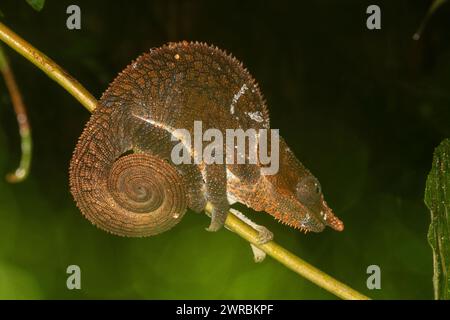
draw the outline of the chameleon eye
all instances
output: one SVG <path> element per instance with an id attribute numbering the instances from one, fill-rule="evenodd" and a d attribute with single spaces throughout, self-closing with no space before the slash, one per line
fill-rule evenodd
<path id="1" fill-rule="evenodd" d="M 311 205 L 319 201 L 321 193 L 321 187 L 319 181 L 315 178 L 311 176 L 302 179 L 297 185 L 296 191 L 298 199 L 303 203 L 307 205 Z"/>

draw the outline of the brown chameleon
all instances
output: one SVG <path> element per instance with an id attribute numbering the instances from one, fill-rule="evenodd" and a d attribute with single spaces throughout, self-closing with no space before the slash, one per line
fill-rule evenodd
<path id="1" fill-rule="evenodd" d="M 264 100 L 257 84 L 240 62 L 217 48 L 200 43 L 181 42 L 168 44 L 140 56 L 119 74 L 102 96 L 95 111 L 82 133 L 70 164 L 70 187 L 77 204 L 84 215 L 95 225 L 114 234 L 125 236 L 145 236 L 157 234 L 169 229 L 179 222 L 188 208 L 200 213 L 208 202 L 212 205 L 211 220 L 208 230 L 215 231 L 223 226 L 231 203 L 237 201 L 257 211 L 265 211 L 284 223 L 304 231 L 321 232 L 327 225 L 338 231 L 343 230 L 343 224 L 326 204 L 318 180 L 299 162 L 281 137 L 279 144 L 279 172 L 273 175 L 262 174 L 260 164 L 174 164 L 171 160 L 171 151 L 178 142 L 173 135 L 174 128 L 184 128 L 192 132 L 194 121 L 202 121 L 203 126 L 223 130 L 230 128 L 254 129 L 269 128 L 269 114 Z M 256 113 L 260 118 L 250 117 Z M 235 97 L 240 91 L 239 100 Z"/>

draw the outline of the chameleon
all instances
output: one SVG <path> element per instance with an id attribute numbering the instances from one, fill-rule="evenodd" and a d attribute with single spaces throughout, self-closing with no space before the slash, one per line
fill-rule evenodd
<path id="1" fill-rule="evenodd" d="M 77 205 L 83 215 L 98 227 L 116 235 L 138 237 L 156 235 L 177 225 L 188 209 L 201 213 L 209 203 L 212 207 L 208 231 L 217 231 L 223 226 L 231 205 L 237 201 L 256 211 L 264 211 L 276 218 L 280 222 L 302 231 L 320 232 L 327 226 L 341 232 L 345 226 L 333 213 L 324 199 L 320 183 L 296 157 L 282 137 L 279 141 L 279 168 L 277 174 L 263 175 L 261 164 L 233 164 L 221 163 L 174 164 L 171 157 L 172 149 L 182 140 L 173 133 L 178 128 L 183 128 L 192 133 L 194 121 L 202 121 L 204 127 L 225 130 L 229 128 L 254 129 L 270 128 L 269 112 L 259 86 L 241 62 L 221 49 L 204 43 L 183 41 L 175 43 L 169 43 L 141 55 L 122 71 L 103 94 L 96 109 L 87 123 L 80 137 L 71 159 L 69 173 L 70 189 Z M 271 239 L 271 235 L 267 231 L 260 242 L 264 243 Z M 194 157 L 193 149 L 187 149 L 189 156 Z"/>

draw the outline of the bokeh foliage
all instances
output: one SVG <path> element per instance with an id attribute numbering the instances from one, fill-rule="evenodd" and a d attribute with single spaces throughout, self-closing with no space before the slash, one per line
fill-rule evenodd
<path id="1" fill-rule="evenodd" d="M 309 262 L 373 298 L 433 298 L 432 279 L 432 254 L 427 242 L 429 214 L 423 200 L 425 181 L 431 166 L 433 150 L 450 132 L 448 121 L 450 117 L 450 63 L 449 6 L 443 6 L 429 22 L 420 41 L 410 39 L 428 9 L 429 1 L 379 1 L 382 12 L 382 30 L 370 31 L 365 28 L 365 8 L 372 3 L 363 1 L 304 1 L 300 2 L 266 1 L 76 1 L 82 12 L 82 30 L 73 32 L 65 28 L 66 8 L 73 1 L 47 1 L 41 13 L 31 10 L 25 1 L 5 0 L 0 3 L 5 23 L 64 67 L 98 97 L 120 70 L 141 53 L 168 41 L 199 40 L 218 45 L 242 60 L 260 84 L 269 104 L 273 127 L 278 129 L 301 160 L 320 180 L 328 202 L 347 226 L 343 234 L 327 230 L 320 234 L 303 234 L 276 223 L 271 217 L 247 211 L 253 219 L 274 231 L 277 241 Z M 0 298 L 239 298 L 334 299 L 331 295 L 300 278 L 270 259 L 259 265 L 253 263 L 249 246 L 246 242 L 225 230 L 213 235 L 203 230 L 209 224 L 204 216 L 190 213 L 171 231 L 156 237 L 143 239 L 126 239 L 113 236 L 97 229 L 81 216 L 69 194 L 67 170 L 72 151 L 89 115 L 75 100 L 21 57 L 10 51 L 9 56 L 28 107 L 34 134 L 35 151 L 31 174 L 27 181 L 19 185 L 10 185 L 0 178 Z M 0 83 L 0 173 L 6 173 L 19 161 L 19 143 L 15 120 L 5 86 Z M 82 291 L 66 290 L 66 267 L 71 264 L 80 265 L 82 272 Z M 372 264 L 380 265 L 382 272 L 382 290 L 369 291 L 366 287 L 366 267 Z"/>

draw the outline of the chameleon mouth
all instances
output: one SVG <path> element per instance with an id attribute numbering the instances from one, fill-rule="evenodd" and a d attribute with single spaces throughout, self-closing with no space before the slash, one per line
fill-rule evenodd
<path id="1" fill-rule="evenodd" d="M 316 232 L 317 233 L 321 232 L 325 229 L 326 225 L 321 221 L 315 217 L 314 218 L 310 218 L 308 223 L 306 226 L 306 231 Z M 305 228 L 303 222 L 300 226 L 300 230 L 301 229 Z"/>
<path id="2" fill-rule="evenodd" d="M 279 206 L 270 206 L 263 209 L 265 211 L 276 218 L 280 222 L 289 226 L 300 230 L 304 232 L 314 232 L 318 233 L 323 231 L 327 226 L 337 231 L 344 231 L 344 225 L 342 221 L 337 218 L 323 199 L 312 208 L 303 205 L 298 202 L 284 202 Z M 287 213 L 291 212 L 291 214 Z"/>

